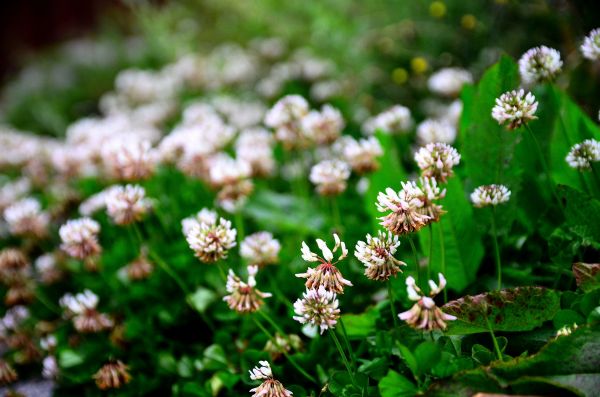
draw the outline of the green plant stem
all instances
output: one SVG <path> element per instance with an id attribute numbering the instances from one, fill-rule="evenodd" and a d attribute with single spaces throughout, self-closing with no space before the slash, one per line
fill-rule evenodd
<path id="1" fill-rule="evenodd" d="M 391 279 L 388 279 L 387 283 L 388 285 L 388 294 L 391 311 L 393 319 L 394 328 L 398 328 L 398 320 L 397 315 L 394 304 L 393 288 L 392 287 Z"/>
<path id="2" fill-rule="evenodd" d="M 525 124 L 525 127 L 528 132 L 533 142 L 539 157 L 541 165 L 550 185 L 551 191 L 558 205 L 562 210 L 562 206 L 551 176 L 548 165 L 547 166 L 546 160 L 538 141 L 528 124 Z"/>
<path id="3" fill-rule="evenodd" d="M 417 251 L 412 237 L 411 235 L 408 235 L 408 239 L 411 247 L 415 263 L 416 277 L 416 283 L 419 284 L 420 282 L 420 274 L 421 272 L 418 257 Z"/>
<path id="4" fill-rule="evenodd" d="M 433 253 L 433 230 L 431 222 L 428 226 L 429 236 L 429 255 L 426 272 L 427 276 L 427 280 L 431 280 L 431 272 Z"/>
<path id="5" fill-rule="evenodd" d="M 356 370 L 356 364 L 355 359 L 354 352 L 350 343 L 349 340 L 344 322 L 343 321 L 342 317 L 339 318 L 339 323 L 342 330 L 342 335 L 344 339 L 346 346 L 347 349 L 349 353 L 350 359 L 352 366 L 353 369 Z"/>
<path id="6" fill-rule="evenodd" d="M 238 244 L 240 244 L 242 240 L 243 240 L 245 236 L 245 232 L 243 215 L 240 209 L 238 209 L 235 213 L 234 218 L 235 216 L 235 223 L 237 231 L 237 234 Z"/>
<path id="7" fill-rule="evenodd" d="M 497 357 L 500 361 L 503 361 L 503 357 L 499 347 L 499 345 L 496 338 L 490 323 L 488 319 L 486 314 L 484 312 L 484 317 L 493 342 L 494 347 Z"/>
<path id="8" fill-rule="evenodd" d="M 342 230 L 342 226 L 340 212 L 338 203 L 337 198 L 336 196 L 330 198 L 330 203 L 334 227 L 339 234 Z"/>
<path id="9" fill-rule="evenodd" d="M 344 364 L 350 377 L 353 384 L 356 385 L 354 375 L 349 362 L 337 337 L 334 330 L 330 330 L 329 334 L 330 334 L 336 346 Z"/>
<path id="10" fill-rule="evenodd" d="M 282 329 L 267 313 L 262 310 L 257 311 L 280 335 L 287 338 L 287 333 L 285 333 Z"/>
<path id="11" fill-rule="evenodd" d="M 280 346 L 274 336 L 252 315 L 252 319 L 259 329 L 277 346 L 280 351 L 286 358 L 306 379 L 315 384 L 318 384 L 314 377 L 310 375 L 289 355 L 285 349 Z"/>
<path id="12" fill-rule="evenodd" d="M 495 207 L 492 207 L 492 233 L 494 246 L 495 258 L 497 277 L 497 288 L 499 291 L 502 287 L 502 279 L 501 260 L 499 246 L 497 236 L 496 219 L 496 212 Z"/>
<path id="13" fill-rule="evenodd" d="M 600 172 L 598 169 L 598 165 L 592 162 L 591 165 L 592 174 L 594 175 L 594 178 L 596 182 L 596 187 L 599 188 L 600 188 Z"/>
<path id="14" fill-rule="evenodd" d="M 59 316 L 63 315 L 59 307 L 50 302 L 50 300 L 46 297 L 44 292 L 39 288 L 37 288 L 34 293 L 35 296 L 39 302 L 43 304 L 46 308 L 55 314 L 59 315 Z"/>
<path id="15" fill-rule="evenodd" d="M 442 225 L 443 224 L 439 223 L 438 226 L 440 245 L 440 254 L 441 271 L 444 276 L 446 275 L 446 269 L 445 250 L 444 237 Z M 447 293 L 447 289 L 445 287 L 443 290 L 443 295 L 444 303 L 447 303 L 448 299 Z"/>

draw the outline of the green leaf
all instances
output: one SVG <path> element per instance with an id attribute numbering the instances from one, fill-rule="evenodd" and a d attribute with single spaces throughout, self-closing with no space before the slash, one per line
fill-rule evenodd
<path id="1" fill-rule="evenodd" d="M 569 309 L 562 309 L 557 312 L 553 319 L 553 325 L 555 329 L 559 329 L 565 326 L 571 326 L 574 324 L 582 325 L 585 321 L 584 317 L 576 311 Z"/>
<path id="2" fill-rule="evenodd" d="M 61 368 L 70 368 L 81 364 L 84 360 L 83 356 L 79 353 L 75 351 L 70 349 L 60 351 L 58 359 L 60 369 Z"/>
<path id="3" fill-rule="evenodd" d="M 578 262 L 573 264 L 573 272 L 576 282 L 577 286 L 585 292 L 588 292 L 600 288 L 600 263 L 591 264 Z"/>
<path id="4" fill-rule="evenodd" d="M 466 296 L 457 300 L 449 302 L 441 308 L 443 312 L 457 316 L 457 320 L 448 322 L 447 334 L 469 334 L 489 331 L 486 321 L 486 315 L 493 330 L 500 331 L 527 331 L 540 326 L 546 321 L 551 320 L 560 308 L 560 298 L 558 292 L 541 287 L 519 287 L 495 291 L 474 296 Z"/>
<path id="5" fill-rule="evenodd" d="M 419 374 L 423 374 L 428 372 L 441 358 L 442 353 L 440 347 L 435 343 L 430 341 L 426 341 L 418 345 L 414 352 L 414 354 L 417 364 L 418 364 Z"/>
<path id="6" fill-rule="evenodd" d="M 404 361 L 407 366 L 415 376 L 419 374 L 419 366 L 415 356 L 408 347 L 400 343 L 401 342 L 396 342 L 396 346 L 398 349 L 399 355 Z"/>
<path id="7" fill-rule="evenodd" d="M 342 319 L 346 328 L 348 338 L 353 339 L 361 339 L 368 336 L 375 331 L 375 323 L 378 316 L 376 310 L 370 309 L 360 314 L 346 314 L 342 316 Z"/>
<path id="8" fill-rule="evenodd" d="M 390 370 L 387 374 L 379 383 L 379 390 L 382 397 L 411 397 L 417 394 L 417 388 L 412 382 L 402 375 L 395 371 Z"/>
<path id="9" fill-rule="evenodd" d="M 203 314 L 211 304 L 217 300 L 217 294 L 213 291 L 203 287 L 198 287 L 194 293 L 189 295 L 188 298 L 190 302 L 197 311 Z"/>
<path id="10" fill-rule="evenodd" d="M 600 201 L 592 197 L 585 193 L 580 192 L 568 186 L 563 185 L 559 185 L 557 191 L 560 198 L 564 204 L 565 208 L 564 210 L 568 227 L 572 231 L 584 240 L 584 244 L 600 244 Z"/>

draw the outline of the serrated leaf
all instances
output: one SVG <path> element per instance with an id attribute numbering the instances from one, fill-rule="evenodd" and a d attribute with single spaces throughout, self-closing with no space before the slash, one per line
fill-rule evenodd
<path id="1" fill-rule="evenodd" d="M 527 331 L 540 326 L 546 321 L 551 320 L 560 308 L 559 292 L 541 287 L 518 287 L 471 296 L 466 296 L 457 300 L 449 302 L 441 308 L 443 312 L 457 316 L 457 320 L 448 322 L 447 334 L 467 334 L 485 332 L 489 331 L 486 320 L 486 315 L 492 329 L 496 331 Z"/>

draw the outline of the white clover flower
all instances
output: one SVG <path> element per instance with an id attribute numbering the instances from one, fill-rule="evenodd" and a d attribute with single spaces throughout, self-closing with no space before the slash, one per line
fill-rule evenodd
<path id="1" fill-rule="evenodd" d="M 566 161 L 570 167 L 580 170 L 590 170 L 593 162 L 600 162 L 600 141 L 593 139 L 588 139 L 573 146 L 566 157 Z"/>
<path id="2" fill-rule="evenodd" d="M 262 266 L 269 264 L 274 264 L 278 262 L 278 255 L 281 248 L 281 245 L 277 239 L 274 239 L 271 233 L 263 231 L 252 234 L 244 238 L 240 245 L 240 256 L 251 264 Z"/>
<path id="3" fill-rule="evenodd" d="M 248 276 L 248 282 L 243 282 L 230 268 L 227 279 L 226 289 L 229 294 L 222 299 L 227 303 L 229 308 L 239 313 L 251 313 L 257 311 L 264 303 L 263 299 L 271 297 L 272 293 L 262 292 L 256 288 L 256 281 L 255 277 L 258 271 L 258 266 L 247 266 Z"/>
<path id="4" fill-rule="evenodd" d="M 458 68 L 444 68 L 431 75 L 428 81 L 428 87 L 430 91 L 439 95 L 454 97 L 458 95 L 465 84 L 470 84 L 473 82 L 473 78 L 470 72 L 466 70 Z"/>
<path id="5" fill-rule="evenodd" d="M 600 28 L 596 28 L 589 33 L 585 38 L 580 48 L 583 55 L 586 58 L 593 61 L 600 59 Z"/>
<path id="6" fill-rule="evenodd" d="M 380 230 L 377 237 L 373 237 L 368 233 L 366 237 L 366 242 L 360 241 L 356 244 L 354 256 L 365 265 L 365 276 L 371 280 L 380 281 L 386 281 L 392 276 L 396 276 L 397 273 L 401 272 L 401 266 L 407 266 L 404 262 L 397 260 L 394 256 L 399 245 L 398 236 L 393 236 L 389 231 L 387 235 Z"/>
<path id="7" fill-rule="evenodd" d="M 57 339 L 55 335 L 51 334 L 48 335 L 40 339 L 40 346 L 43 350 L 51 352 L 52 351 L 56 348 L 57 344 Z"/>
<path id="8" fill-rule="evenodd" d="M 275 130 L 276 138 L 289 148 L 293 147 L 305 145 L 301 131 L 301 120 L 309 111 L 309 104 L 302 96 L 296 95 L 287 95 L 276 102 L 270 110 L 266 113 L 264 121 L 265 125 Z"/>
<path id="9" fill-rule="evenodd" d="M 439 142 L 442 143 L 451 144 L 456 140 L 457 132 L 456 128 L 448 122 L 442 120 L 426 119 L 417 126 L 417 140 L 422 145 Z"/>
<path id="10" fill-rule="evenodd" d="M 507 124 L 508 129 L 513 130 L 538 117 L 534 116 L 538 106 L 535 96 L 530 92 L 525 93 L 523 89 L 503 93 L 500 97 L 496 99 L 496 104 L 492 110 L 492 117 L 501 125 Z"/>
<path id="11" fill-rule="evenodd" d="M 22 236 L 31 235 L 39 238 L 44 237 L 47 233 L 50 220 L 49 214 L 41 210 L 41 206 L 38 200 L 29 197 L 20 200 L 5 208 L 3 215 L 11 233 L 16 236 Z"/>
<path id="12" fill-rule="evenodd" d="M 346 190 L 347 185 L 347 181 L 350 176 L 350 167 L 345 161 L 335 160 L 324 160 L 314 165 L 311 169 L 309 178 L 311 182 L 317 186 L 317 192 L 322 195 L 329 196 L 334 196 L 339 194 Z"/>
<path id="13" fill-rule="evenodd" d="M 421 213 L 430 217 L 429 222 L 437 222 L 446 211 L 443 210 L 441 205 L 439 205 L 435 202 L 445 197 L 446 190 L 439 187 L 437 180 L 433 177 L 421 177 L 418 181 L 418 187 L 424 193 L 417 198 L 424 204 L 417 210 Z M 415 190 L 414 194 L 418 194 Z M 403 187 L 406 186 L 403 182 Z"/>
<path id="14" fill-rule="evenodd" d="M 102 149 L 101 156 L 103 164 L 109 175 L 113 176 L 120 180 L 129 181 L 137 181 L 147 179 L 154 173 L 158 160 L 158 154 L 152 147 L 150 141 L 146 140 L 140 140 L 136 138 L 127 138 L 117 137 L 108 141 Z"/>
<path id="15" fill-rule="evenodd" d="M 273 150 L 274 139 L 273 134 L 261 127 L 254 127 L 242 131 L 239 135 L 235 143 L 236 158 L 249 164 L 251 168 L 251 176 L 267 176 L 272 174 L 276 166 Z"/>
<path id="16" fill-rule="evenodd" d="M 339 153 L 343 160 L 349 164 L 355 172 L 362 174 L 375 171 L 379 166 L 376 158 L 383 155 L 383 150 L 378 140 L 374 137 L 369 137 L 365 139 L 356 140 L 349 136 L 344 136 L 337 141 L 334 145 L 334 150 Z"/>
<path id="17" fill-rule="evenodd" d="M 7 309 L 4 315 L 0 320 L 0 336 L 7 331 L 13 331 L 17 329 L 22 323 L 30 317 L 30 313 L 28 308 L 26 306 L 18 305 Z"/>
<path id="18" fill-rule="evenodd" d="M 55 356 L 51 355 L 44 358 L 42 362 L 42 377 L 45 379 L 57 379 L 59 372 L 58 364 Z"/>
<path id="19" fill-rule="evenodd" d="M 511 191 L 504 185 L 493 184 L 491 185 L 486 185 L 477 187 L 471 194 L 470 198 L 474 206 L 479 208 L 487 206 L 494 206 L 505 203 L 509 201 L 511 195 Z"/>
<path id="20" fill-rule="evenodd" d="M 80 205 L 78 209 L 79 213 L 83 216 L 88 217 L 97 212 L 101 210 L 106 208 L 106 198 L 108 193 L 113 189 L 118 188 L 117 186 L 111 186 L 89 197 L 84 201 Z"/>
<path id="21" fill-rule="evenodd" d="M 561 71 L 563 63 L 560 57 L 560 53 L 555 49 L 544 46 L 538 46 L 530 49 L 522 55 L 519 61 L 519 70 L 522 82 L 527 86 L 535 84 L 539 82 L 548 81 L 552 80 Z"/>
<path id="22" fill-rule="evenodd" d="M 77 219 L 70 220 L 60 227 L 59 234 L 62 242 L 61 249 L 71 256 L 81 260 L 96 256 L 102 251 L 98 241 L 98 235 L 100 231 L 100 225 L 95 220 L 86 217 Z"/>
<path id="23" fill-rule="evenodd" d="M 367 120 L 362 126 L 362 130 L 365 135 L 372 135 L 379 130 L 386 134 L 405 133 L 409 131 L 413 124 L 410 109 L 400 105 L 396 105 Z"/>
<path id="24" fill-rule="evenodd" d="M 145 195 L 145 189 L 138 185 L 128 185 L 122 186 L 114 186 L 107 191 L 105 198 L 107 213 L 114 222 L 119 225 L 126 225 L 141 220 L 152 207 L 152 203 Z"/>
<path id="25" fill-rule="evenodd" d="M 311 111 L 301 119 L 301 126 L 303 134 L 311 141 L 321 145 L 329 144 L 335 141 L 340 136 L 341 132 L 345 125 L 345 122 L 340 111 L 330 105 L 327 104 L 322 107 L 320 112 L 315 110 Z"/>
<path id="26" fill-rule="evenodd" d="M 218 218 L 218 214 L 214 211 L 207 208 L 203 208 L 197 213 L 189 217 L 185 218 L 181 221 L 182 229 L 183 234 L 187 236 L 190 231 L 195 225 L 206 224 L 212 225 L 216 223 Z"/>
<path id="27" fill-rule="evenodd" d="M 228 250 L 232 248 L 236 245 L 236 241 L 237 230 L 231 227 L 231 222 L 221 217 L 217 223 L 201 223 L 193 226 L 186 235 L 186 239 L 191 249 L 195 252 L 195 256 L 201 261 L 206 263 L 210 263 L 227 258 Z"/>
<path id="28" fill-rule="evenodd" d="M 259 361 L 259 366 L 254 367 L 253 369 L 249 371 L 251 380 L 259 380 L 264 381 L 259 386 L 250 390 L 251 393 L 253 393 L 252 397 L 291 397 L 293 393 L 285 388 L 280 382 L 273 378 L 271 367 L 267 361 Z"/>
<path id="29" fill-rule="evenodd" d="M 332 291 L 327 291 L 322 285 L 317 289 L 307 289 L 302 298 L 298 299 L 294 304 L 294 308 L 296 316 L 292 318 L 302 324 L 308 324 L 320 328 L 321 335 L 325 330 L 334 328 L 340 315 L 339 302 L 336 293 Z"/>
<path id="30" fill-rule="evenodd" d="M 415 282 L 412 276 L 407 277 L 406 281 L 408 297 L 411 300 L 416 302 L 411 309 L 398 315 L 401 320 L 406 321 L 409 326 L 416 329 L 431 331 L 436 329 L 445 330 L 447 326 L 446 322 L 456 320 L 456 317 L 442 312 L 436 305 L 433 298 L 445 288 L 446 284 L 446 280 L 442 274 L 438 272 L 439 286 L 433 280 L 429 280 L 430 291 L 429 296 L 425 296 Z"/>
<path id="31" fill-rule="evenodd" d="M 0 211 L 2 211 L 20 198 L 28 193 L 31 189 L 32 185 L 31 181 L 28 178 L 22 177 L 21 178 L 5 183 L 0 187 Z"/>
<path id="32" fill-rule="evenodd" d="M 83 333 L 96 333 L 111 328 L 114 324 L 113 320 L 105 314 L 99 313 L 96 309 L 99 302 L 98 296 L 91 291 L 87 289 L 82 293 L 74 295 L 67 293 L 59 301 L 60 306 L 64 309 L 66 316 L 72 318 L 73 324 L 77 331 Z"/>
<path id="33" fill-rule="evenodd" d="M 453 176 L 453 167 L 459 164 L 461 156 L 456 149 L 449 145 L 444 143 L 431 143 L 419 149 L 415 154 L 414 158 L 417 164 L 422 171 L 422 175 L 426 177 L 434 177 L 437 181 L 446 182 L 447 178 Z"/>
<path id="34" fill-rule="evenodd" d="M 316 240 L 318 246 L 321 250 L 323 256 L 321 257 L 311 251 L 306 243 L 303 240 L 301 250 L 303 260 L 310 262 L 321 262 L 316 268 L 308 268 L 306 272 L 296 274 L 296 277 L 308 279 L 305 284 L 308 289 L 315 289 L 322 287 L 329 291 L 332 291 L 339 294 L 343 294 L 344 290 L 344 286 L 353 286 L 349 280 L 344 279 L 340 271 L 335 265 L 346 257 L 348 253 L 345 243 L 340 240 L 338 235 L 333 233 L 335 244 L 333 250 L 329 249 L 324 241 L 320 239 Z M 339 249 L 342 251 L 337 261 L 333 261 L 334 258 L 333 254 Z"/>
<path id="35" fill-rule="evenodd" d="M 379 192 L 377 199 L 376 207 L 379 212 L 385 212 L 392 211 L 388 214 L 379 218 L 381 220 L 380 224 L 394 235 L 402 235 L 411 233 L 419 230 L 430 222 L 431 218 L 422 211 L 424 204 L 422 198 L 425 194 L 414 182 L 402 183 L 403 188 L 399 193 L 390 188 L 386 189 L 385 193 Z"/>
<path id="36" fill-rule="evenodd" d="M 230 156 L 223 153 L 216 154 L 209 159 L 207 164 L 209 168 L 209 180 L 212 186 L 220 188 L 226 185 L 231 185 L 249 177 L 252 170 L 250 164 L 243 160 L 231 158 Z"/>

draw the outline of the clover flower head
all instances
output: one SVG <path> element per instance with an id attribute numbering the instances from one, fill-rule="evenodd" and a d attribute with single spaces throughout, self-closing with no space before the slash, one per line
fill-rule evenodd
<path id="1" fill-rule="evenodd" d="M 115 360 L 104 365 L 92 376 L 97 386 L 100 390 L 117 389 L 131 381 L 131 377 L 128 366 L 119 360 Z"/>
<path id="2" fill-rule="evenodd" d="M 112 319 L 105 314 L 98 312 L 96 308 L 99 302 L 98 296 L 91 291 L 86 289 L 83 293 L 79 293 L 75 295 L 67 293 L 60 299 L 59 304 L 64 310 L 67 317 L 72 318 L 73 324 L 77 331 L 83 333 L 96 333 L 113 327 L 114 323 Z"/>
<path id="3" fill-rule="evenodd" d="M 251 173 L 251 168 L 250 164 L 242 160 L 233 158 L 228 155 L 220 153 L 211 157 L 208 162 L 209 172 L 209 179 L 210 183 L 213 187 L 220 188 L 229 185 L 235 184 L 249 177 Z"/>
<path id="4" fill-rule="evenodd" d="M 228 274 L 226 288 L 228 293 L 223 299 L 228 305 L 230 309 L 240 313 L 251 313 L 257 311 L 264 303 L 263 299 L 271 297 L 271 293 L 262 292 L 256 288 L 256 281 L 255 277 L 258 271 L 258 266 L 247 266 L 248 278 L 247 282 L 244 282 L 230 269 Z"/>
<path id="5" fill-rule="evenodd" d="M 588 139 L 573 146 L 566 157 L 566 161 L 570 167 L 581 171 L 586 170 L 590 170 L 593 162 L 600 162 L 600 141 L 593 139 Z"/>
<path id="6" fill-rule="evenodd" d="M 119 137 L 109 140 L 102 149 L 101 156 L 104 167 L 110 175 L 115 177 L 120 180 L 129 181 L 137 181 L 147 179 L 154 173 L 158 160 L 158 154 L 152 147 L 150 141 L 136 138 L 126 138 Z"/>
<path id="7" fill-rule="evenodd" d="M 376 158 L 383 155 L 383 149 L 377 138 L 372 136 L 365 139 L 356 140 L 349 136 L 345 136 L 337 140 L 334 146 L 334 150 L 339 153 L 342 159 L 348 163 L 355 172 L 362 174 L 372 172 L 378 169 L 379 165 Z"/>
<path id="8" fill-rule="evenodd" d="M 417 139 L 420 144 L 425 145 L 438 142 L 442 143 L 451 144 L 455 141 L 457 135 L 457 131 L 455 127 L 447 121 L 445 120 L 426 119 L 417 126 Z"/>
<path id="9" fill-rule="evenodd" d="M 585 38 L 580 48 L 583 55 L 586 58 L 593 61 L 600 59 L 600 28 L 596 28 L 591 31 Z"/>
<path id="10" fill-rule="evenodd" d="M 407 264 L 393 257 L 400 244 L 398 240 L 398 236 L 394 236 L 389 232 L 387 234 L 379 230 L 377 237 L 373 237 L 368 233 L 366 237 L 366 242 L 360 241 L 356 244 L 354 256 L 365 265 L 365 276 L 371 280 L 380 281 L 387 281 L 391 276 L 395 276 L 401 271 L 401 267 Z"/>
<path id="11" fill-rule="evenodd" d="M 557 50 L 544 46 L 538 46 L 530 49 L 522 55 L 519 61 L 519 70 L 522 82 L 527 86 L 535 84 L 539 82 L 547 81 L 551 81 L 561 70 L 563 63 L 561 59 L 560 54 Z"/>
<path id="12" fill-rule="evenodd" d="M 406 107 L 400 105 L 396 105 L 367 120 L 362 126 L 362 130 L 365 135 L 373 135 L 377 131 L 381 131 L 386 134 L 407 133 L 411 128 L 413 124 L 413 121 L 410 110 Z"/>
<path id="13" fill-rule="evenodd" d="M 33 236 L 39 238 L 44 237 L 47 233 L 50 220 L 48 213 L 42 211 L 39 201 L 33 198 L 29 197 L 20 200 L 16 202 L 4 209 L 3 215 L 11 233 L 16 236 Z"/>
<path id="14" fill-rule="evenodd" d="M 301 120 L 309 111 L 309 104 L 302 96 L 296 95 L 288 95 L 279 100 L 274 105 L 266 114 L 264 120 L 265 125 L 275 130 L 275 136 L 277 140 L 283 143 L 286 148 L 301 147 L 305 146 L 307 140 L 302 131 Z"/>
<path id="15" fill-rule="evenodd" d="M 506 186 L 497 184 L 490 185 L 486 185 L 477 187 L 471 194 L 471 201 L 475 207 L 479 208 L 487 206 L 494 206 L 508 202 L 511 196 L 511 192 Z"/>
<path id="16" fill-rule="evenodd" d="M 142 186 L 129 184 L 124 186 L 116 186 L 108 191 L 105 198 L 107 212 L 110 218 L 118 225 L 125 225 L 133 223 L 142 219 L 151 208 L 153 203 L 146 197 L 145 189 Z"/>
<path id="17" fill-rule="evenodd" d="M 195 252 L 195 256 L 202 262 L 207 263 L 212 263 L 227 257 L 228 251 L 236 245 L 236 237 L 237 233 L 236 229 L 231 227 L 231 222 L 221 217 L 218 222 L 212 223 L 202 223 L 193 225 L 185 237 L 191 249 Z"/>
<path id="18" fill-rule="evenodd" d="M 317 192 L 322 195 L 327 196 L 334 196 L 343 192 L 347 186 L 347 181 L 350 176 L 350 166 L 344 161 L 334 159 L 332 160 L 324 160 L 314 165 L 311 169 L 309 178 L 311 182 L 317 186 Z"/>
<path id="19" fill-rule="evenodd" d="M 125 266 L 125 271 L 129 280 L 137 281 L 146 279 L 152 274 L 154 269 L 154 265 L 149 260 L 147 256 L 147 251 L 146 247 L 143 247 L 138 257 L 132 261 L 132 262 Z"/>
<path id="20" fill-rule="evenodd" d="M 238 212 L 242 206 L 246 203 L 247 199 L 254 190 L 254 185 L 250 179 L 242 179 L 235 183 L 224 185 L 217 194 L 216 200 L 219 207 L 230 213 Z"/>
<path id="21" fill-rule="evenodd" d="M 500 97 L 496 99 L 496 104 L 492 110 L 492 117 L 501 125 L 507 124 L 508 130 L 513 130 L 537 118 L 534 113 L 537 111 L 538 103 L 534 95 L 530 92 L 525 93 L 523 89 L 503 93 Z"/>
<path id="22" fill-rule="evenodd" d="M 334 328 L 340 315 L 339 302 L 336 293 L 332 291 L 327 291 L 322 285 L 317 289 L 307 289 L 302 298 L 298 299 L 294 304 L 294 308 L 296 316 L 292 318 L 302 324 L 308 324 L 320 328 L 321 335 L 325 330 Z"/>
<path id="23" fill-rule="evenodd" d="M 417 285 L 413 277 L 409 276 L 406 280 L 408 298 L 413 301 L 416 302 L 411 309 L 397 315 L 401 320 L 406 321 L 409 326 L 416 329 L 431 331 L 436 329 L 445 330 L 447 326 L 446 322 L 456 320 L 456 317 L 442 312 L 436 305 L 433 298 L 443 290 L 446 285 L 446 281 L 443 275 L 439 272 L 438 277 L 439 281 L 437 285 L 433 280 L 429 280 L 430 291 L 429 296 L 425 296 L 421 290 Z"/>
<path id="24" fill-rule="evenodd" d="M 431 75 L 428 81 L 428 87 L 430 91 L 439 95 L 451 97 L 456 97 L 460 92 L 462 88 L 465 84 L 469 84 L 473 82 L 472 74 L 468 71 L 460 68 L 444 68 Z"/>
<path id="25" fill-rule="evenodd" d="M 426 194 L 413 182 L 402 184 L 403 188 L 399 193 L 388 187 L 385 192 L 379 192 L 376 205 L 379 212 L 391 212 L 384 216 L 379 218 L 381 220 L 380 224 L 394 235 L 402 235 L 411 233 L 419 230 L 430 222 L 431 218 L 422 211 L 424 204 L 422 197 Z"/>
<path id="26" fill-rule="evenodd" d="M 252 264 L 263 266 L 269 264 L 274 264 L 278 262 L 278 255 L 281 248 L 281 245 L 277 239 L 273 238 L 273 234 L 263 231 L 248 235 L 240 244 L 240 256 Z"/>
<path id="27" fill-rule="evenodd" d="M 423 205 L 419 210 L 422 213 L 430 217 L 430 222 L 437 222 L 444 213 L 447 213 L 441 208 L 443 207 L 435 202 L 445 197 L 446 189 L 440 188 L 435 177 L 421 177 L 418 181 L 419 189 L 424 193 L 419 198 Z"/>
<path id="28" fill-rule="evenodd" d="M 259 386 L 250 390 L 251 393 L 253 393 L 252 397 L 291 397 L 293 393 L 285 388 L 278 380 L 274 379 L 270 365 L 267 361 L 259 361 L 259 366 L 254 367 L 253 369 L 249 371 L 251 380 L 258 380 L 263 381 Z"/>
<path id="29" fill-rule="evenodd" d="M 276 164 L 273 152 L 273 147 L 274 139 L 272 133 L 261 127 L 254 127 L 243 130 L 239 135 L 235 143 L 235 152 L 238 159 L 245 162 L 250 165 L 251 171 L 251 175 L 259 177 L 271 175 L 275 169 Z"/>
<path id="30" fill-rule="evenodd" d="M 193 226 L 203 224 L 203 223 L 212 225 L 216 223 L 218 219 L 218 214 L 214 211 L 207 208 L 202 208 L 199 212 L 194 215 L 184 218 L 181 222 L 183 235 L 187 235 L 189 233 Z"/>
<path id="31" fill-rule="evenodd" d="M 43 359 L 42 364 L 42 377 L 45 379 L 57 379 L 59 372 L 58 364 L 55 356 L 49 355 Z"/>
<path id="32" fill-rule="evenodd" d="M 329 144 L 335 141 L 340 135 L 345 123 L 340 111 L 327 104 L 322 107 L 320 112 L 315 110 L 311 111 L 301 119 L 301 126 L 304 136 L 311 141 L 321 145 Z"/>
<path id="33" fill-rule="evenodd" d="M 338 294 L 343 294 L 344 290 L 344 286 L 353 286 L 349 280 L 344 279 L 340 271 L 335 265 L 346 257 L 348 253 L 345 243 L 340 240 L 338 234 L 333 234 L 335 242 L 333 250 L 329 249 L 324 241 L 320 239 L 316 240 L 318 246 L 322 252 L 322 257 L 312 252 L 306 243 L 302 241 L 302 246 L 301 250 L 303 260 L 310 262 L 321 262 L 316 268 L 308 268 L 306 272 L 296 274 L 296 277 L 308 279 L 305 284 L 308 289 L 316 289 L 322 287 L 328 291 L 332 291 Z M 342 250 L 338 260 L 334 262 L 334 254 L 338 249 Z"/>
<path id="34" fill-rule="evenodd" d="M 447 178 L 453 176 L 453 167 L 459 164 L 461 156 L 456 149 L 449 145 L 444 143 L 430 143 L 420 149 L 415 153 L 414 158 L 422 172 L 422 176 L 429 177 L 433 177 L 438 181 L 443 183 L 446 182 Z"/>
<path id="35" fill-rule="evenodd" d="M 0 281 L 10 287 L 15 284 L 22 284 L 30 275 L 31 268 L 30 263 L 27 257 L 20 249 L 12 248 L 7 248 L 0 250 Z"/>
<path id="36" fill-rule="evenodd" d="M 100 225 L 94 220 L 90 218 L 84 217 L 82 218 L 70 220 L 60 227 L 59 234 L 62 242 L 61 249 L 69 255 L 73 257 L 81 260 L 96 256 L 101 253 L 101 247 L 98 241 L 98 235 L 100 231 Z"/>

